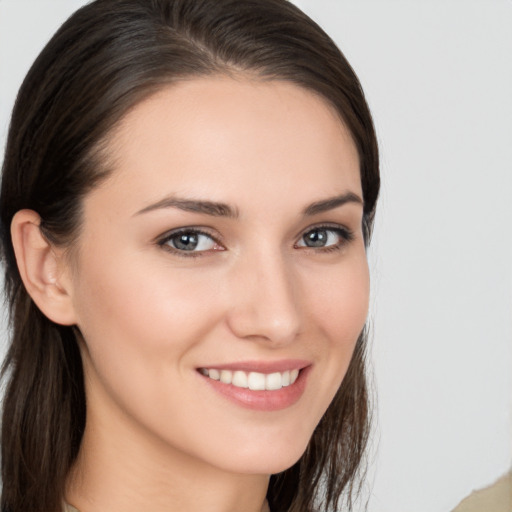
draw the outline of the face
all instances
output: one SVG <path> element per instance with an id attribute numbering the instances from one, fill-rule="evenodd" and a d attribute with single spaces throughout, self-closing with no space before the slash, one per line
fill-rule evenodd
<path id="1" fill-rule="evenodd" d="M 170 86 L 141 103 L 128 114 L 108 142 L 114 168 L 111 176 L 85 198 L 82 230 L 69 272 L 75 317 L 84 339 L 82 346 L 88 405 L 88 426 L 97 421 L 106 436 L 123 436 L 126 431 L 143 444 L 156 444 L 170 457 L 178 453 L 189 461 L 239 473 L 278 473 L 291 465 L 301 456 L 316 426 L 341 383 L 367 315 L 369 280 L 362 230 L 362 198 L 357 151 L 346 128 L 324 100 L 292 84 L 218 78 L 201 78 Z"/>

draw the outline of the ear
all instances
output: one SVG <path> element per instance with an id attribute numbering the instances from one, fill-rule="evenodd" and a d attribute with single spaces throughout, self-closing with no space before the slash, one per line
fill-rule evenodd
<path id="1" fill-rule="evenodd" d="M 17 212 L 13 218 L 11 225 L 11 235 L 17 263 L 22 280 L 28 293 L 45 316 L 56 323 L 64 325 L 72 325 L 76 323 L 75 313 L 70 293 L 71 289 L 71 281 L 65 276 L 69 276 L 69 271 L 64 255 L 64 250 L 52 246 L 42 233 L 40 229 L 40 216 L 34 211 L 25 209 Z"/>

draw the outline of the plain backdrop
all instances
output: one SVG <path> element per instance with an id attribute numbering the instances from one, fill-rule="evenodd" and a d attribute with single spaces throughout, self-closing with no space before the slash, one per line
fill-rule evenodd
<path id="1" fill-rule="evenodd" d="M 368 486 L 369 512 L 448 512 L 471 490 L 489 484 L 510 467 L 512 460 L 512 197 L 512 2 L 508 0 L 349 0 L 296 0 L 334 38 L 359 75 L 375 118 L 382 155 L 383 188 L 370 260 L 373 284 L 371 321 L 373 334 L 372 357 L 377 401 Z M 70 13 L 85 2 L 78 0 L 0 0 L 0 147 L 4 145 L 10 110 L 24 74 L 46 41 Z"/>

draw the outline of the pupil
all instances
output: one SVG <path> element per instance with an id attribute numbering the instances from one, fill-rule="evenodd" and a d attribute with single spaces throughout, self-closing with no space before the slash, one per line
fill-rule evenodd
<path id="1" fill-rule="evenodd" d="M 305 242 L 307 246 L 312 247 L 323 247 L 327 240 L 327 234 L 326 230 L 315 230 L 308 233 L 305 238 Z"/>
<path id="2" fill-rule="evenodd" d="M 178 249 L 191 251 L 197 247 L 198 243 L 198 238 L 196 234 L 184 234 L 178 235 L 174 242 L 174 246 Z"/>

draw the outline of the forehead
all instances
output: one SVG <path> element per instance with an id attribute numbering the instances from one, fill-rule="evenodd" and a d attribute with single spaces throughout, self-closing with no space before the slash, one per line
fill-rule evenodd
<path id="1" fill-rule="evenodd" d="M 184 81 L 166 87 L 134 107 L 123 119 L 109 139 L 109 153 L 115 163 L 110 183 L 126 188 L 125 193 L 140 202 L 158 200 L 160 195 L 172 193 L 199 196 L 213 200 L 242 202 L 249 206 L 255 197 L 282 200 L 288 195 L 304 202 L 316 194 L 321 198 L 350 190 L 361 195 L 358 153 L 350 134 L 333 107 L 318 95 L 288 82 L 209 77 Z"/>

